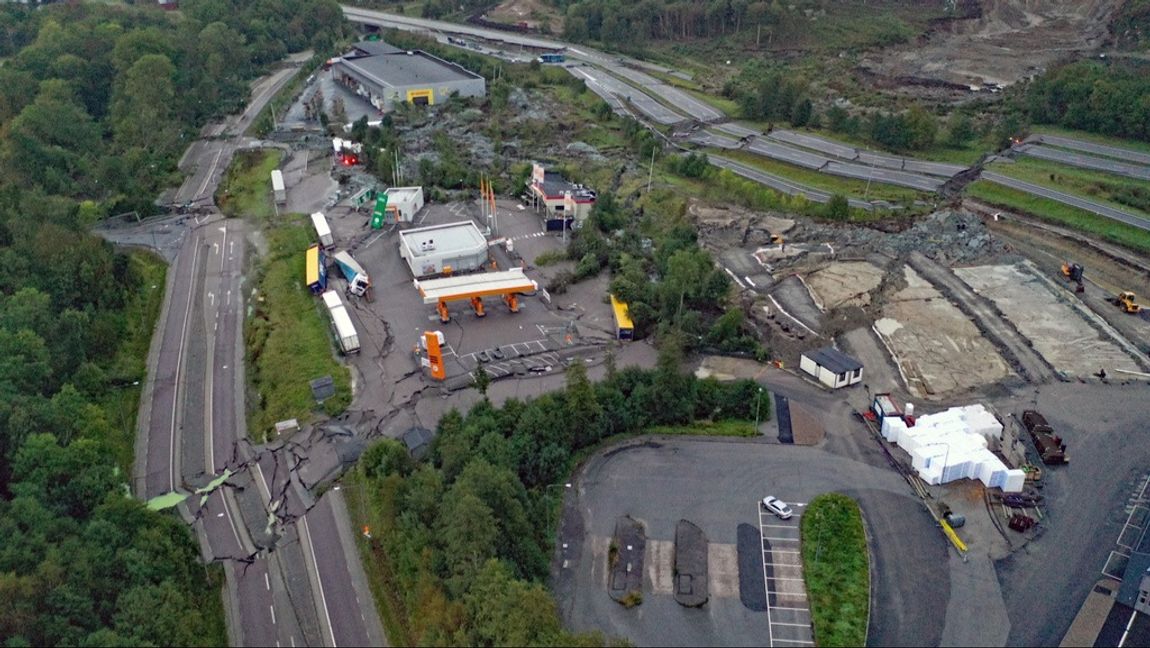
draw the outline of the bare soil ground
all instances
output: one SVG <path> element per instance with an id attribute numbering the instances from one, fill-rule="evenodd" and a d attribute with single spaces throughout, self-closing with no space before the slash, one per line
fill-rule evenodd
<path id="1" fill-rule="evenodd" d="M 486 14 L 487 19 L 498 22 L 513 24 L 525 22 L 530 29 L 537 29 L 545 24 L 553 33 L 560 33 L 562 29 L 562 16 L 550 6 L 539 0 L 505 0 Z"/>
<path id="2" fill-rule="evenodd" d="M 927 36 L 918 42 L 886 50 L 864 60 L 859 67 L 882 76 L 930 79 L 964 85 L 1011 84 L 1034 74 L 1058 59 L 1074 52 L 1088 51 L 1099 47 L 1106 36 L 1109 19 L 1121 2 L 1117 0 L 981 0 L 976 17 L 941 23 Z"/>
<path id="3" fill-rule="evenodd" d="M 907 266 L 904 270 L 907 286 L 893 295 L 883 308 L 883 318 L 876 322 L 875 327 L 896 358 L 908 381 L 907 389 L 918 398 L 936 398 L 995 383 L 1011 375 L 1010 368 L 991 343 L 986 340 L 976 326 L 956 307 L 948 301 L 928 282 Z"/>
<path id="4" fill-rule="evenodd" d="M 1140 367 L 1109 335 L 1099 330 L 1096 323 L 1086 318 L 1069 303 L 1070 293 L 1060 294 L 1051 291 L 1046 282 L 1024 266 L 1007 265 L 958 268 L 954 272 L 977 292 L 991 299 L 1007 318 L 1032 342 L 1034 347 L 1055 368 L 1071 376 L 1086 377 L 1103 369 L 1112 375 L 1116 370 L 1139 371 Z"/>
<path id="5" fill-rule="evenodd" d="M 832 264 L 809 275 L 805 279 L 814 294 L 817 303 L 824 311 L 847 305 L 865 306 L 871 303 L 871 292 L 878 288 L 882 281 L 885 270 L 868 262 L 844 262 Z"/>

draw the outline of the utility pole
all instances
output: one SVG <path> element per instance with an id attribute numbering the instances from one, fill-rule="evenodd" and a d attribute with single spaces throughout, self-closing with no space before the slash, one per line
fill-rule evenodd
<path id="1" fill-rule="evenodd" d="M 651 160 L 649 170 L 649 178 L 646 193 L 650 193 L 653 176 L 653 165 L 655 157 L 656 147 L 653 146 L 652 151 Z"/>

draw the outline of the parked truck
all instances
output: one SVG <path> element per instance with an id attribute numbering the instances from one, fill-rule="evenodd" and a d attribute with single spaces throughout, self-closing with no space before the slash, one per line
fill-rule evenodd
<path id="1" fill-rule="evenodd" d="M 286 193 L 283 175 L 281 170 L 277 169 L 271 172 L 271 177 L 274 199 L 277 204 L 282 205 L 286 202 Z"/>
<path id="2" fill-rule="evenodd" d="M 325 216 L 322 212 L 316 212 L 311 214 L 311 218 L 319 243 L 325 250 L 330 249 L 334 246 L 334 239 L 329 225 Z"/>
<path id="3" fill-rule="evenodd" d="M 332 328 L 341 352 L 346 355 L 360 352 L 360 344 L 357 331 L 338 293 L 334 291 L 328 291 L 323 294 L 323 299 L 328 310 Z"/>
<path id="4" fill-rule="evenodd" d="M 1053 429 L 1041 413 L 1034 410 L 1025 410 L 1022 415 L 1022 423 L 1029 434 L 1042 461 L 1047 465 L 1069 463 L 1069 458 L 1066 452 L 1066 445 L 1059 436 L 1055 434 Z"/>
<path id="5" fill-rule="evenodd" d="M 371 281 L 369 275 L 359 263 L 347 251 L 338 251 L 332 257 L 348 284 L 348 292 L 356 296 L 365 296 L 371 288 Z"/>

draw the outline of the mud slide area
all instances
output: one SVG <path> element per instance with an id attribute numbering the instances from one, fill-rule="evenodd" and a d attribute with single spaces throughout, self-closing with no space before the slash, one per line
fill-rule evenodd
<path id="1" fill-rule="evenodd" d="M 982 0 L 970 18 L 943 22 L 923 41 L 887 50 L 876 57 L 862 62 L 861 67 L 882 76 L 932 79 L 956 84 L 981 86 L 989 83 L 1009 85 L 1045 69 L 1048 65 L 1071 52 L 1091 50 L 1099 46 L 1106 35 L 1110 17 L 1120 4 L 1120 0 Z"/>

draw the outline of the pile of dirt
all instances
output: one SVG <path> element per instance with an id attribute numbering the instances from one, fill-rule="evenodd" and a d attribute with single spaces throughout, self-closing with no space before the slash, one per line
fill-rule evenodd
<path id="1" fill-rule="evenodd" d="M 872 227 L 813 224 L 803 230 L 802 239 L 813 241 L 830 241 L 837 251 L 859 256 L 876 252 L 895 259 L 901 259 L 918 250 L 928 257 L 947 265 L 966 264 L 1001 258 L 1010 252 L 1007 246 L 993 236 L 979 217 L 967 211 L 941 210 L 917 221 L 911 226 L 901 231 L 888 233 Z"/>
<path id="2" fill-rule="evenodd" d="M 732 206 L 710 206 L 692 199 L 687 212 L 694 218 L 700 237 L 705 242 L 725 248 L 732 246 L 762 246 L 770 244 L 772 235 L 782 235 L 796 228 L 796 220 L 780 213 L 764 212 L 756 212 Z"/>

